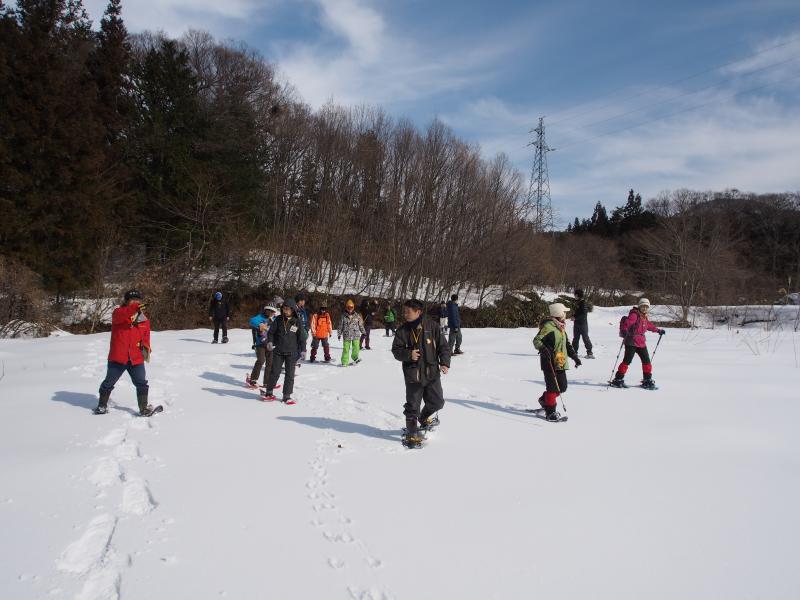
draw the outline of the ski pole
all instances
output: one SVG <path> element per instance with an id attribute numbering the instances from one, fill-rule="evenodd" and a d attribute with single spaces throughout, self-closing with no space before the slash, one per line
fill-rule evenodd
<path id="1" fill-rule="evenodd" d="M 609 384 L 608 382 L 607 387 L 609 387 L 610 383 L 614 376 L 619 360 L 620 355 L 622 351 L 624 344 L 624 340 L 623 340 L 620 345 L 620 346 L 614 365 L 612 369 L 611 375 L 609 379 Z"/>

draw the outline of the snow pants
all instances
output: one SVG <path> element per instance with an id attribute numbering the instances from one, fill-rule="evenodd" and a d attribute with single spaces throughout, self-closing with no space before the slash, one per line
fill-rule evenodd
<path id="1" fill-rule="evenodd" d="M 385 323 L 386 337 L 389 337 L 391 331 L 391 335 L 394 335 L 396 331 L 397 327 L 395 322 Z"/>
<path id="2" fill-rule="evenodd" d="M 213 340 L 218 342 L 219 338 L 219 331 L 221 327 L 222 333 L 223 339 L 227 338 L 227 320 L 225 319 L 220 320 L 214 319 L 213 321 L 214 329 Z"/>
<path id="3" fill-rule="evenodd" d="M 347 366 L 350 362 L 351 356 L 353 361 L 357 361 L 359 357 L 360 346 L 360 342 L 358 339 L 354 340 L 349 340 L 345 339 L 343 343 L 341 362 L 342 366 Z"/>
<path id="4" fill-rule="evenodd" d="M 631 345 L 626 345 L 623 359 L 614 378 L 619 379 L 623 379 L 635 355 L 638 355 L 642 363 L 643 378 L 647 380 L 652 378 L 652 366 L 647 347 L 638 347 Z"/>
<path id="5" fill-rule="evenodd" d="M 449 335 L 448 342 L 450 346 L 451 353 L 460 351 L 462 340 L 462 334 L 460 328 L 451 328 Z"/>
<path id="6" fill-rule="evenodd" d="M 255 382 L 259 377 L 263 366 L 264 369 L 264 385 L 267 385 L 269 374 L 271 371 L 273 356 L 272 352 L 268 352 L 264 346 L 256 346 L 255 348 L 257 359 L 250 376 L 251 381 Z"/>
<path id="7" fill-rule="evenodd" d="M 283 399 L 286 400 L 290 398 L 293 390 L 296 362 L 296 356 L 293 354 L 287 354 L 274 351 L 272 353 L 272 364 L 269 377 L 266 386 L 266 390 L 268 394 L 272 393 L 280 377 L 282 367 L 285 365 L 285 372 L 283 388 Z"/>
<path id="8" fill-rule="evenodd" d="M 99 405 L 106 406 L 111 393 L 121 376 L 127 371 L 136 389 L 138 406 L 141 411 L 147 406 L 149 387 L 146 377 L 145 364 L 133 365 L 129 362 L 126 364 L 108 361 L 106 376 L 99 389 L 100 400 Z"/>
<path id="9" fill-rule="evenodd" d="M 311 359 L 313 362 L 316 358 L 320 342 L 323 348 L 324 356 L 325 360 L 331 360 L 329 342 L 328 338 L 320 338 L 314 337 L 312 341 L 311 348 Z"/>
<path id="10" fill-rule="evenodd" d="M 591 354 L 593 346 L 588 335 L 588 322 L 575 320 L 574 324 L 572 345 L 576 352 L 578 352 L 581 339 L 582 338 L 585 344 L 588 355 Z"/>
<path id="11" fill-rule="evenodd" d="M 404 406 L 404 415 L 408 418 L 415 418 L 421 421 L 429 417 L 443 408 L 445 402 L 441 382 L 441 378 L 437 377 L 434 381 L 418 383 L 412 383 L 406 382 L 406 402 Z M 424 407 L 420 411 L 423 400 L 424 400 Z"/>
<path id="12" fill-rule="evenodd" d="M 557 399 L 560 394 L 566 391 L 568 384 L 566 370 L 554 370 L 551 368 L 543 370 L 546 386 L 546 390 L 543 396 L 543 405 L 545 409 L 554 408 L 557 403 Z"/>

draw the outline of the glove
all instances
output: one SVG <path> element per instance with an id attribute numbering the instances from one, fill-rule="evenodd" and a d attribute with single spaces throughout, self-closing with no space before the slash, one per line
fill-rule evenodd
<path id="1" fill-rule="evenodd" d="M 574 361 L 576 368 L 580 367 L 582 364 L 582 360 L 581 362 L 580 358 L 575 358 Z"/>
<path id="2" fill-rule="evenodd" d="M 254 343 L 251 347 L 252 350 L 255 350 L 256 349 L 256 345 Z"/>
<path id="3" fill-rule="evenodd" d="M 663 329 L 660 329 L 659 332 L 658 332 L 660 336 L 665 334 L 667 332 Z"/>
<path id="4" fill-rule="evenodd" d="M 338 334 L 337 337 L 338 340 L 341 340 L 342 339 L 342 335 L 340 334 Z"/>
<path id="5" fill-rule="evenodd" d="M 273 351 L 274 347 L 273 343 L 272 342 L 268 342 L 266 345 L 266 349 L 269 351 Z"/>

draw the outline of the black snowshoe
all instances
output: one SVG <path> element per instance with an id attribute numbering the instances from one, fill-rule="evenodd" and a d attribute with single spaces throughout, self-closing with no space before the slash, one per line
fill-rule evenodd
<path id="1" fill-rule="evenodd" d="M 624 379 L 618 379 L 616 378 L 608 382 L 608 386 L 623 389 L 630 387 L 625 383 Z"/>
<path id="2" fill-rule="evenodd" d="M 154 407 L 148 404 L 147 407 L 141 410 L 139 414 L 143 417 L 150 417 L 163 411 L 163 405 L 158 405 Z"/>
<path id="3" fill-rule="evenodd" d="M 419 429 L 423 432 L 432 432 L 440 425 L 440 421 L 437 414 L 424 419 L 420 419 L 420 425 Z"/>
<path id="4" fill-rule="evenodd" d="M 653 391 L 658 389 L 658 387 L 653 379 L 644 379 L 641 383 L 641 387 L 644 389 Z"/>
<path id="5" fill-rule="evenodd" d="M 224 337 L 223 336 L 222 341 L 223 344 L 228 343 L 229 340 L 228 337 Z"/>
<path id="6" fill-rule="evenodd" d="M 108 407 L 105 405 L 99 405 L 94 409 L 93 410 L 93 414 L 96 415 L 104 415 L 108 413 Z"/>

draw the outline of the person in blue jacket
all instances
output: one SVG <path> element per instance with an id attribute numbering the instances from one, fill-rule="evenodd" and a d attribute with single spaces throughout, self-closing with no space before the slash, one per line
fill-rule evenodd
<path id="1" fill-rule="evenodd" d="M 461 349 L 462 339 L 460 316 L 458 303 L 458 294 L 453 294 L 447 304 L 447 313 L 448 323 L 450 330 L 448 340 L 452 355 L 457 355 L 464 354 Z"/>
<path id="2" fill-rule="evenodd" d="M 250 375 L 246 376 L 246 383 L 250 388 L 258 388 L 258 381 L 262 368 L 266 365 L 264 372 L 264 385 L 266 385 L 269 372 L 270 372 L 272 359 L 272 353 L 266 350 L 266 337 L 267 331 L 277 312 L 276 308 L 269 305 L 265 305 L 260 313 L 252 317 L 249 322 L 253 339 L 253 348 L 256 352 L 257 359 Z"/>

